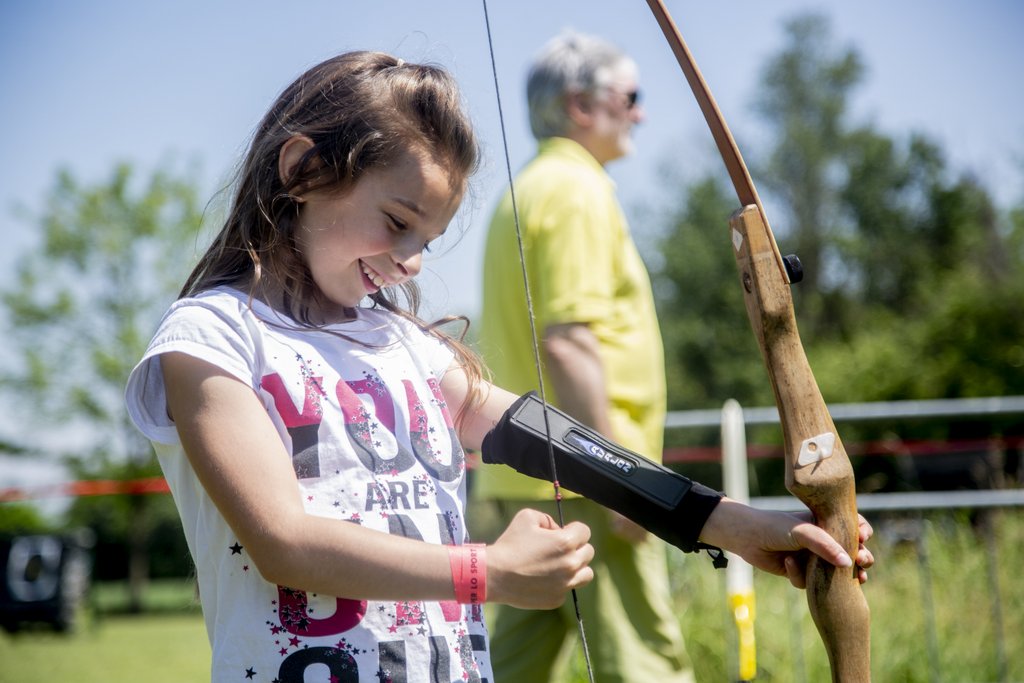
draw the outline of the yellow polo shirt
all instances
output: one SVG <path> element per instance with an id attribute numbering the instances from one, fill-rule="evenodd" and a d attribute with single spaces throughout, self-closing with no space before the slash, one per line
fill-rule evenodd
<path id="1" fill-rule="evenodd" d="M 600 345 L 615 441 L 653 460 L 661 461 L 666 404 L 663 348 L 648 274 L 636 248 L 615 193 L 614 182 L 594 157 L 575 141 L 558 137 L 541 140 L 536 157 L 515 177 L 514 186 L 538 335 L 550 324 L 579 322 L 588 324 Z M 518 394 L 537 389 L 536 371 L 510 195 L 506 193 L 492 217 L 485 248 L 480 350 L 496 384 Z M 552 484 L 526 477 L 502 465 L 483 465 L 473 481 L 476 498 L 551 499 Z M 559 402 L 546 371 L 544 377 L 547 399 L 557 406 Z"/>

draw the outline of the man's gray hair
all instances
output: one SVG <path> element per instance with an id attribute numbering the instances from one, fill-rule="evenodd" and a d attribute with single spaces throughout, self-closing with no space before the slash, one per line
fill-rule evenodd
<path id="1" fill-rule="evenodd" d="M 569 30 L 565 30 L 546 44 L 535 59 L 527 77 L 527 98 L 531 130 L 537 139 L 563 135 L 568 132 L 570 123 L 566 109 L 566 97 L 571 94 L 593 92 L 608 85 L 616 67 L 625 64 L 635 67 L 633 60 L 616 46 L 602 39 Z"/>

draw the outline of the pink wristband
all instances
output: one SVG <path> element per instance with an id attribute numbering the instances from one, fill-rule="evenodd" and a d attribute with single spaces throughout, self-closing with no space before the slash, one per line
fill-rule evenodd
<path id="1" fill-rule="evenodd" d="M 486 553 L 484 544 L 465 544 L 456 546 L 449 546 L 449 557 L 456 602 L 462 604 L 483 604 L 486 600 Z"/>

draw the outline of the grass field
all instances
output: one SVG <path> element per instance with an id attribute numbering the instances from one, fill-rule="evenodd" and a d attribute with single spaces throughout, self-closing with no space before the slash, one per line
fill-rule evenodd
<path id="1" fill-rule="evenodd" d="M 971 521 L 965 512 L 941 511 L 924 518 L 873 519 L 877 534 L 870 544 L 878 562 L 864 588 L 872 616 L 871 653 L 873 680 L 877 683 L 1024 683 L 1024 577 L 1019 569 L 1024 561 L 1024 509 L 1003 510 Z M 786 581 L 755 571 L 758 681 L 794 683 L 830 681 L 827 658 L 808 611 L 804 592 L 792 589 Z M 711 569 L 707 558 L 672 553 L 673 588 L 689 650 L 700 682 L 736 681 L 735 628 L 727 606 L 724 575 Z"/>
<path id="2" fill-rule="evenodd" d="M 872 610 L 872 670 L 875 683 L 1021 683 L 1024 676 L 1024 581 L 1019 568 L 1024 565 L 1024 510 L 997 512 L 980 528 L 961 514 L 941 513 L 924 520 L 875 521 L 878 533 L 871 545 L 879 561 L 864 589 Z M 56 681 L 82 683 L 197 683 L 208 680 L 209 650 L 203 623 L 189 582 L 155 583 L 147 594 L 144 615 L 124 615 L 124 586 L 97 585 L 91 599 L 93 609 L 76 633 L 65 636 L 37 629 L 0 637 L 0 683 L 52 683 Z M 808 614 L 804 593 L 791 588 L 785 580 L 755 573 L 757 608 L 756 632 L 759 682 L 795 683 L 829 681 L 827 658 Z M 706 557 L 672 553 L 673 587 L 679 615 L 699 682 L 735 681 L 734 628 L 726 603 L 724 573 L 714 570 Z M 580 668 L 572 683 L 587 681 Z M 1002 623 L 997 629 L 995 608 Z"/>
<path id="3" fill-rule="evenodd" d="M 0 683 L 47 683 L 57 681 L 74 681 L 78 683 L 199 683 L 209 680 L 210 650 L 201 613 L 194 599 L 194 589 L 190 581 L 153 582 L 146 596 L 144 614 L 135 615 L 125 614 L 127 598 L 124 585 L 99 585 L 94 588 L 90 602 L 73 634 L 65 635 L 41 628 L 30 628 L 13 635 L 0 635 Z"/>

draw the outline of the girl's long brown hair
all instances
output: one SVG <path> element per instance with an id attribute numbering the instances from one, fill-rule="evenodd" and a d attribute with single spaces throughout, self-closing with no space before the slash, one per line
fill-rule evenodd
<path id="1" fill-rule="evenodd" d="M 303 327 L 321 329 L 310 316 L 324 302 L 296 246 L 295 239 L 300 194 L 321 189 L 344 194 L 369 170 L 388 166 L 410 151 L 423 151 L 450 173 L 453 192 L 459 192 L 478 165 L 478 147 L 471 123 L 464 111 L 457 86 L 448 72 L 436 66 L 405 63 L 385 53 L 363 51 L 342 54 L 310 68 L 281 93 L 257 128 L 236 180 L 236 189 L 226 222 L 186 281 L 179 295 L 184 298 L 221 285 L 233 286 L 260 300 L 273 301 L 270 291 L 282 293 L 285 312 Z M 451 346 L 470 379 L 471 393 L 459 412 L 461 417 L 478 400 L 482 366 L 476 355 L 464 343 L 439 329 L 449 318 L 428 325 L 417 316 L 421 297 L 418 286 L 411 279 L 398 288 L 384 288 L 370 296 L 373 305 L 406 317 Z M 284 143 L 297 134 L 308 137 L 314 144 L 284 180 L 279 173 L 279 155 Z"/>

